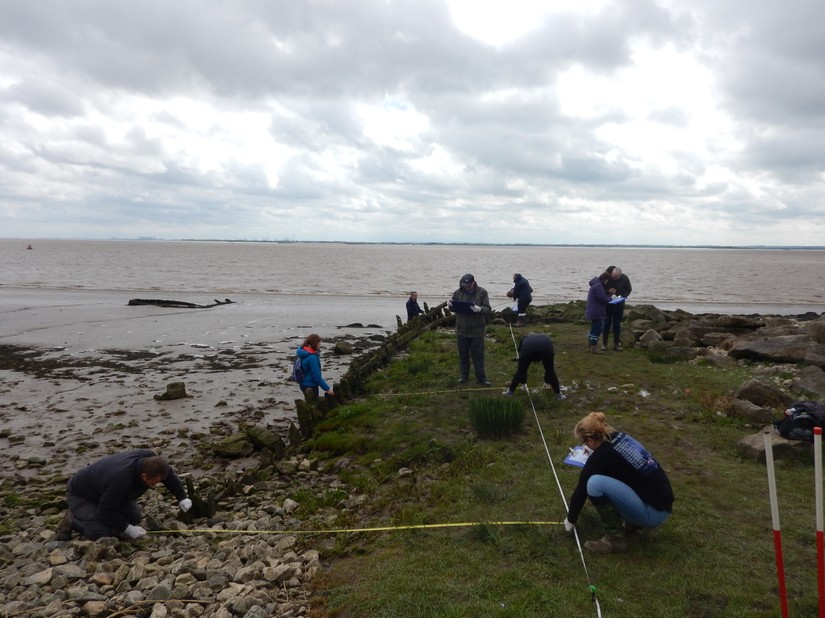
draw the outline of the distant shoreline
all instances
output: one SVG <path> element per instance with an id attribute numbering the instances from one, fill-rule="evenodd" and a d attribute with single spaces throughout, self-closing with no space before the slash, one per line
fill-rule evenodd
<path id="1" fill-rule="evenodd" d="M 680 245 L 658 244 L 598 244 L 576 243 L 565 244 L 559 243 L 500 243 L 466 242 L 362 241 L 332 240 L 254 239 L 231 239 L 159 238 L 155 237 L 111 238 L 48 238 L 3 237 L 2 240 L 17 240 L 28 243 L 33 243 L 40 240 L 47 241 L 119 242 L 150 242 L 167 243 L 176 242 L 231 243 L 288 244 L 368 245 L 405 246 L 514 247 L 586 248 L 651 249 L 702 249 L 725 250 L 777 250 L 800 251 L 825 251 L 825 245 L 804 246 L 786 245 Z"/>

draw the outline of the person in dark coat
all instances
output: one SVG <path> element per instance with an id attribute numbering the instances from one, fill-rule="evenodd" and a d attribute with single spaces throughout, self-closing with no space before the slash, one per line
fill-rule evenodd
<path id="1" fill-rule="evenodd" d="M 526 384 L 529 366 L 534 362 L 542 362 L 544 369 L 544 389 L 552 389 L 557 400 L 566 399 L 561 392 L 558 378 L 554 368 L 554 349 L 552 341 L 548 335 L 540 333 L 530 333 L 521 339 L 518 345 L 518 366 L 508 389 L 503 392 L 504 396 L 511 397 L 516 389 L 521 384 Z"/>
<path id="2" fill-rule="evenodd" d="M 599 338 L 602 332 L 606 313 L 606 308 L 611 297 L 606 290 L 606 286 L 611 276 L 606 272 L 597 277 L 592 278 L 589 283 L 589 288 L 586 306 L 585 318 L 591 322 L 591 328 L 588 339 L 589 343 L 589 351 L 592 353 L 600 353 L 598 346 Z"/>
<path id="3" fill-rule="evenodd" d="M 419 315 L 423 314 L 424 312 L 419 305 L 417 301 L 417 291 L 412 291 L 408 300 L 406 303 L 406 307 L 408 319 L 408 321 Z"/>
<path id="4" fill-rule="evenodd" d="M 577 485 L 570 499 L 568 514 L 564 522 L 565 530 L 572 534 L 581 510 L 588 499 L 596 509 L 605 531 L 605 536 L 597 541 L 588 541 L 583 545 L 589 550 L 600 553 L 623 552 L 627 550 L 626 532 L 635 528 L 654 528 L 664 523 L 670 516 L 675 498 L 669 479 L 659 462 L 636 440 L 626 433 L 617 431 L 606 423 L 606 416 L 600 412 L 592 412 L 578 422 L 573 434 L 591 452 L 582 468 Z"/>
<path id="5" fill-rule="evenodd" d="M 139 525 L 142 518 L 137 499 L 152 487 L 161 483 L 175 496 L 181 511 L 186 512 L 193 506 L 179 478 L 166 460 L 149 449 L 139 449 L 106 456 L 80 470 L 72 476 L 67 487 L 67 499 L 69 510 L 57 530 L 57 540 L 69 540 L 73 531 L 90 540 L 96 540 L 102 537 L 122 535 L 135 540 L 145 535 L 147 531 Z"/>
<path id="6" fill-rule="evenodd" d="M 614 351 L 622 351 L 621 338 L 621 325 L 626 302 L 624 301 L 613 303 L 609 303 L 606 308 L 606 316 L 602 336 L 602 350 L 608 350 L 608 338 L 612 327 L 614 338 L 614 343 L 613 347 Z M 632 287 L 629 277 L 623 273 L 621 268 L 611 265 L 605 271 L 610 274 L 610 280 L 607 284 L 608 292 L 613 294 L 614 296 L 626 299 L 632 291 Z"/>
<path id="7" fill-rule="evenodd" d="M 468 273 L 460 279 L 459 287 L 454 293 L 448 304 L 452 310 L 454 301 L 470 302 L 470 313 L 457 313 L 455 317 L 457 349 L 459 358 L 459 384 L 465 384 L 469 378 L 470 360 L 473 365 L 477 382 L 482 386 L 490 386 L 491 382 L 487 378 L 485 368 L 485 341 L 486 325 L 492 314 L 488 292 L 477 284 L 472 274 Z"/>
<path id="8" fill-rule="evenodd" d="M 519 273 L 514 273 L 513 278 L 514 286 L 511 290 L 508 296 L 512 297 L 517 304 L 517 319 L 516 326 L 523 326 L 526 324 L 527 312 L 527 308 L 532 301 L 532 294 L 533 290 L 528 280 Z"/>

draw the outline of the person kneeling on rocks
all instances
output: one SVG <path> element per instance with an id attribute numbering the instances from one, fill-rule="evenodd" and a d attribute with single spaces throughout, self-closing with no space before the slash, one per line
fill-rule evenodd
<path id="1" fill-rule="evenodd" d="M 625 552 L 627 548 L 626 533 L 639 528 L 654 528 L 664 523 L 671 514 L 674 495 L 667 475 L 654 457 L 637 441 L 626 433 L 618 432 L 607 424 L 603 412 L 592 412 L 577 423 L 573 433 L 591 453 L 585 463 L 569 503 L 568 515 L 564 522 L 565 530 L 571 534 L 585 501 L 589 499 L 597 511 L 605 532 L 605 536 L 596 541 L 589 541 L 584 544 L 586 549 L 599 553 Z"/>
<path id="2" fill-rule="evenodd" d="M 69 509 L 56 532 L 57 540 L 69 540 L 73 531 L 90 540 L 96 540 L 102 537 L 122 535 L 127 538 L 138 539 L 148 532 L 139 525 L 142 518 L 137 499 L 152 487 L 162 482 L 175 497 L 181 511 L 186 512 L 192 507 L 192 501 L 188 498 L 181 482 L 168 462 L 149 449 L 139 449 L 106 456 L 80 470 L 71 477 L 67 489 L 67 500 Z"/>

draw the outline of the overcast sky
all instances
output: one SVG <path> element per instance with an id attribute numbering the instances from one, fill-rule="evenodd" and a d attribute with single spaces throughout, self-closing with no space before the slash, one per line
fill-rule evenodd
<path id="1" fill-rule="evenodd" d="M 224 239 L 600 244 L 825 245 L 825 4 L 820 0 L 635 0 L 631 1 L 409 0 L 73 0 L 2 0 L 0 7 L 0 236 L 5 237 Z"/>

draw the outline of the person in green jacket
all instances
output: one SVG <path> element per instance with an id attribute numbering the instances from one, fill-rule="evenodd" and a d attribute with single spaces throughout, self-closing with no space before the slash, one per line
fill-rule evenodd
<path id="1" fill-rule="evenodd" d="M 456 329 L 460 376 L 458 380 L 460 384 L 466 383 L 468 379 L 471 359 L 473 365 L 477 382 L 483 386 L 488 386 L 492 383 L 487 379 L 484 360 L 486 324 L 491 317 L 492 311 L 487 291 L 478 285 L 473 275 L 468 273 L 461 278 L 459 287 L 453 294 L 450 304 L 452 310 L 454 301 L 470 302 L 468 313 L 456 311 Z"/>

